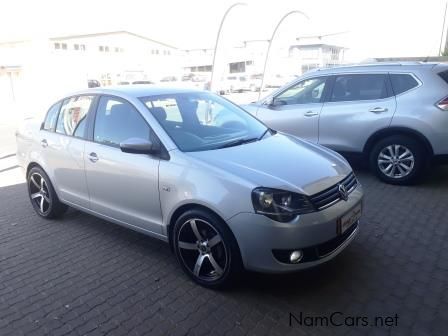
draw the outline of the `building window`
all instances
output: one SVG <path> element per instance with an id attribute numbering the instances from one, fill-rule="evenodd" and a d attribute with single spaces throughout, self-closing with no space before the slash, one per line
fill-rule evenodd
<path id="1" fill-rule="evenodd" d="M 109 52 L 109 47 L 107 46 L 105 46 L 105 52 Z"/>
<path id="2" fill-rule="evenodd" d="M 249 65 L 247 66 L 252 65 L 253 65 L 253 61 L 251 59 L 250 61 L 246 61 L 246 65 Z"/>
<path id="3" fill-rule="evenodd" d="M 85 45 L 84 44 L 80 44 L 80 49 L 81 51 L 85 51 L 86 49 Z"/>
<path id="4" fill-rule="evenodd" d="M 63 50 L 67 50 L 67 44 L 66 43 L 62 43 L 61 46 L 61 47 Z"/>
<path id="5" fill-rule="evenodd" d="M 60 43 L 54 43 L 54 48 L 56 49 L 60 49 L 61 48 Z"/>
<path id="6" fill-rule="evenodd" d="M 120 50 L 120 48 L 116 47 L 115 48 L 115 52 L 119 52 Z"/>
<path id="7" fill-rule="evenodd" d="M 74 44 L 74 50 L 79 50 L 79 44 Z"/>
<path id="8" fill-rule="evenodd" d="M 229 64 L 229 72 L 232 73 L 238 73 L 245 72 L 245 62 L 234 62 Z"/>
<path id="9" fill-rule="evenodd" d="M 104 46 L 99 46 L 99 51 L 102 52 L 104 51 Z"/>

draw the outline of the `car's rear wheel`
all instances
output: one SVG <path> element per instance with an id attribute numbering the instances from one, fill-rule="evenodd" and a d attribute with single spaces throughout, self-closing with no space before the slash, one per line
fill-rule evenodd
<path id="1" fill-rule="evenodd" d="M 49 218 L 47 219 L 55 218 L 63 214 L 67 210 L 67 206 L 60 202 L 48 176 L 41 168 L 36 166 L 30 169 L 27 176 L 27 182 L 29 197 L 32 205 L 37 214 L 44 218 Z"/>
<path id="2" fill-rule="evenodd" d="M 417 141 L 412 138 L 405 136 L 398 135 L 396 136 L 391 136 L 377 142 L 373 147 L 370 154 L 370 169 L 382 180 L 391 184 L 405 185 L 415 183 L 420 177 L 425 165 L 426 157 L 423 146 Z"/>
<path id="3" fill-rule="evenodd" d="M 200 209 L 193 209 L 186 212 L 178 218 L 174 226 L 173 239 L 174 249 L 176 256 L 184 271 L 197 283 L 205 287 L 212 288 L 220 288 L 225 287 L 234 282 L 236 276 L 241 270 L 241 259 L 239 250 L 235 239 L 229 229 L 218 216 L 210 212 Z"/>

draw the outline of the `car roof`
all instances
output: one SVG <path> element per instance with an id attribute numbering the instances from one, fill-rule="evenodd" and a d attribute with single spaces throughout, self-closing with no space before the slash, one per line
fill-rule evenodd
<path id="1" fill-rule="evenodd" d="M 75 92 L 66 96 L 72 96 L 82 94 L 91 94 L 118 95 L 116 94 L 137 98 L 158 95 L 171 94 L 193 92 L 201 92 L 201 90 L 190 88 L 184 88 L 172 87 L 160 86 L 148 84 L 135 84 L 131 85 L 122 85 L 102 87 L 93 88 Z"/>
<path id="2" fill-rule="evenodd" d="M 383 70 L 392 71 L 406 71 L 410 70 L 431 69 L 440 64 L 436 62 L 377 62 L 373 63 L 362 63 L 350 65 L 340 65 L 332 67 L 320 68 L 315 69 L 308 72 L 305 74 L 320 73 L 333 73 L 353 71 L 385 71 Z"/>

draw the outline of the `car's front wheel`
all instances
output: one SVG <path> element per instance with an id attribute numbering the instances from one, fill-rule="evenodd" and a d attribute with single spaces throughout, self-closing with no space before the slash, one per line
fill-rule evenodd
<path id="1" fill-rule="evenodd" d="M 196 283 L 209 288 L 220 288 L 230 285 L 235 280 L 235 276 L 241 271 L 241 259 L 237 243 L 229 229 L 218 216 L 208 211 L 201 209 L 193 209 L 187 211 L 177 219 L 174 227 L 173 238 L 174 250 L 177 258 L 183 269 Z"/>
<path id="2" fill-rule="evenodd" d="M 373 147 L 370 153 L 370 168 L 379 178 L 385 182 L 392 184 L 404 185 L 411 184 L 417 181 L 420 176 L 425 165 L 426 158 L 423 146 L 418 141 L 406 136 L 397 135 L 388 137 L 376 143 Z"/>
<path id="3" fill-rule="evenodd" d="M 28 191 L 30 200 L 35 211 L 42 217 L 50 219 L 55 218 L 63 214 L 67 210 L 67 206 L 59 201 L 50 179 L 44 171 L 39 167 L 35 166 L 28 171 L 27 179 Z"/>

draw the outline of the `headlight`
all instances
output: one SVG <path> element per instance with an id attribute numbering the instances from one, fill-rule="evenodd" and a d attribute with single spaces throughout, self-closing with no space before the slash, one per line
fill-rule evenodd
<path id="1" fill-rule="evenodd" d="M 300 194 L 282 190 L 261 187 L 253 190 L 252 195 L 252 200 L 256 214 L 257 213 L 265 215 L 277 221 L 286 222 L 291 220 L 298 215 L 308 213 L 315 211 L 315 208 L 306 196 Z"/>

